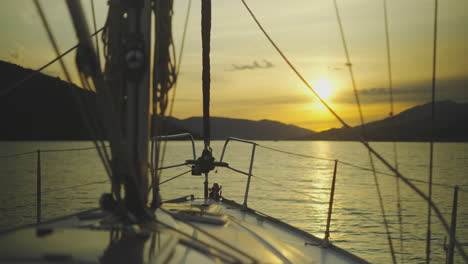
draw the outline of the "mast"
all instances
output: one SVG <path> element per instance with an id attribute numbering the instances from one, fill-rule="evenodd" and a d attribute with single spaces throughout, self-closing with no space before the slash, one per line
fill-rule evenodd
<path id="1" fill-rule="evenodd" d="M 148 180 L 148 161 L 150 86 L 150 59 L 151 0 L 109 0 L 109 13 L 103 38 L 107 41 L 105 49 L 106 67 L 104 74 L 100 69 L 96 52 L 92 44 L 88 28 L 81 5 L 80 0 L 67 0 L 67 4 L 80 42 L 77 54 L 77 64 L 80 72 L 87 78 L 92 78 L 96 92 L 96 103 L 100 120 L 110 143 L 112 153 L 111 172 L 113 198 L 115 198 L 125 221 L 130 222 L 142 222 L 151 217 L 146 209 Z M 125 198 L 121 200 L 121 191 L 122 185 L 125 191 Z"/>
<path id="2" fill-rule="evenodd" d="M 128 171 L 127 180 L 125 185 L 126 201 L 127 208 L 131 211 L 136 214 L 137 218 L 143 217 L 144 213 L 140 211 L 142 207 L 146 207 L 147 198 L 146 193 L 148 186 L 148 153 L 149 131 L 149 118 L 150 60 L 151 5 L 150 0 L 127 0 L 125 3 L 127 11 L 127 29 L 128 31 L 124 40 L 125 45 L 124 50 L 126 80 L 126 96 L 124 100 L 124 112 L 125 124 L 124 129 L 125 133 L 124 137 L 126 142 L 126 151 L 128 158 Z"/>

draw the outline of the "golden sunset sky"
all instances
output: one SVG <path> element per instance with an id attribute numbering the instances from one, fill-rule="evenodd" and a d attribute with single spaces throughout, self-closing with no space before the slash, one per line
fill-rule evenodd
<path id="1" fill-rule="evenodd" d="M 258 120 L 268 119 L 296 125 L 318 131 L 341 126 L 327 111 L 293 73 L 267 41 L 248 14 L 240 0 L 213 0 L 212 43 L 212 95 L 211 110 L 212 116 L 218 116 Z M 350 76 L 345 65 L 346 61 L 332 0 L 296 0 L 290 1 L 268 0 L 248 0 L 249 5 L 268 32 L 307 80 L 350 125 L 357 125 L 359 121 L 352 91 Z M 388 8 L 395 104 L 396 113 L 424 102 L 429 102 L 431 85 L 434 12 L 434 0 L 388 0 Z M 390 110 L 384 25 L 383 0 L 338 0 L 346 38 L 366 121 L 377 120 L 388 116 Z M 468 2 L 461 0 L 441 0 L 439 4 L 439 12 L 437 74 L 437 100 L 468 101 Z M 54 55 L 32 0 L 2 0 L 0 4 L 0 59 L 15 63 L 28 68 L 37 68 L 53 59 Z M 186 43 L 179 80 L 174 116 L 180 118 L 202 115 L 201 82 L 200 0 L 193 0 Z M 77 43 L 64 1 L 56 0 L 43 0 L 42 3 L 63 52 Z M 179 50 L 188 0 L 175 0 L 174 15 L 174 34 L 176 49 Z M 99 28 L 103 25 L 107 14 L 106 0 L 95 0 Z M 50 76 L 63 76 L 57 64 L 44 71 Z M 87 12 L 87 18 L 91 22 L 90 1 L 84 0 L 83 5 Z M 66 58 L 67 65 L 74 69 L 74 54 Z"/>

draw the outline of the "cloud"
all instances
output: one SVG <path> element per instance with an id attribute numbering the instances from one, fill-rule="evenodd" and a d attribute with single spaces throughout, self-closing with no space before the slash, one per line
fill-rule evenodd
<path id="1" fill-rule="evenodd" d="M 253 63 L 252 64 L 248 64 L 242 65 L 232 64 L 233 69 L 232 67 L 229 71 L 234 71 L 249 70 L 266 69 L 276 67 L 271 62 L 264 59 L 263 62 L 259 63 L 257 61 L 253 61 Z"/>
<path id="2" fill-rule="evenodd" d="M 421 81 L 421 82 L 399 85 L 395 85 L 393 89 L 393 97 L 395 102 L 425 103 L 431 100 L 431 89 L 432 85 L 431 81 Z M 468 76 L 463 76 L 465 77 L 439 80 L 436 83 L 436 100 L 450 100 L 462 102 L 468 101 Z M 376 87 L 374 88 L 364 89 L 358 90 L 361 103 L 385 103 L 389 102 L 389 88 Z M 354 95 L 351 89 L 348 90 L 339 94 L 333 101 L 339 103 L 355 103 Z"/>
<path id="3" fill-rule="evenodd" d="M 297 95 L 281 95 L 263 96 L 260 98 L 250 98 L 230 99 L 216 100 L 220 103 L 227 105 L 235 105 L 236 107 L 247 106 L 259 106 L 264 107 L 268 106 L 291 105 L 307 104 L 316 101 L 311 94 L 311 96 Z"/>
<path id="4" fill-rule="evenodd" d="M 346 69 L 343 67 L 338 67 L 328 66 L 328 69 L 334 71 L 340 71 Z"/>

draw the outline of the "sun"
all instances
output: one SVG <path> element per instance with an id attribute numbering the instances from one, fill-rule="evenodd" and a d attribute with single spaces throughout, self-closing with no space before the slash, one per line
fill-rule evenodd
<path id="1" fill-rule="evenodd" d="M 322 99 L 326 100 L 330 98 L 333 92 L 333 89 L 332 84 L 329 80 L 325 79 L 321 79 L 317 81 L 316 81 L 313 86 L 314 89 L 319 95 Z"/>

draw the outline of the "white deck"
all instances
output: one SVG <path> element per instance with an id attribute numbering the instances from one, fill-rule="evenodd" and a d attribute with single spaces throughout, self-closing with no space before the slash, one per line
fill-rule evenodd
<path id="1" fill-rule="evenodd" d="M 242 211 L 238 205 L 201 199 L 179 203 L 167 203 L 155 214 L 159 223 L 140 226 L 124 227 L 116 224 L 111 215 L 96 210 L 48 222 L 36 227 L 32 226 L 11 231 L 0 235 L 0 263 L 58 263 L 198 263 L 331 263 L 335 264 L 346 263 L 368 263 L 345 251 L 335 247 L 321 247 L 322 240 L 276 220 L 250 210 Z"/>

